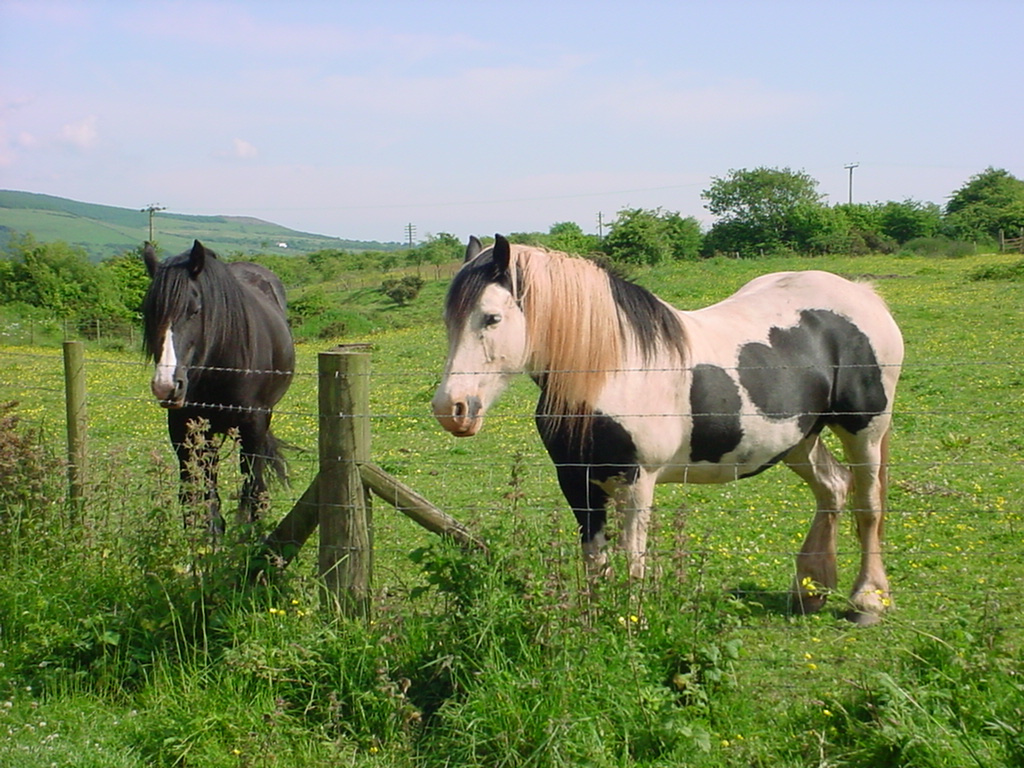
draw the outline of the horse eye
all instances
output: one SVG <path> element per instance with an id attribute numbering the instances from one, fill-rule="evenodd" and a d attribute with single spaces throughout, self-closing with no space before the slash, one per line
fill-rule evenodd
<path id="1" fill-rule="evenodd" d="M 483 325 L 486 327 L 491 327 L 497 325 L 501 320 L 501 315 L 497 314 L 485 314 L 483 318 Z"/>

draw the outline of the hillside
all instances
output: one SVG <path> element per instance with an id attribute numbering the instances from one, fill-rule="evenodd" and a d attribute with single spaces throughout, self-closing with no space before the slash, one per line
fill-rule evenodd
<path id="1" fill-rule="evenodd" d="M 5 244 L 12 234 L 30 234 L 42 242 L 63 241 L 83 248 L 93 260 L 99 260 L 135 247 L 148 238 L 149 215 L 143 211 L 81 202 L 59 197 L 19 191 L 0 190 L 0 245 Z M 183 215 L 159 211 L 154 218 L 154 237 L 167 252 L 177 252 L 186 249 L 197 237 L 222 254 L 270 252 L 301 254 L 324 249 L 356 251 L 398 249 L 402 244 L 347 240 L 297 231 L 252 217 Z"/>

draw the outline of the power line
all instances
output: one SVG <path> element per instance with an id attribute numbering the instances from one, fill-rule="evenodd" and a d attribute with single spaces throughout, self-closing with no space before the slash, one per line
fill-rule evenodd
<path id="1" fill-rule="evenodd" d="M 849 191 L 848 200 L 849 204 L 852 204 L 853 198 L 853 172 L 855 168 L 859 167 L 859 162 L 855 162 L 853 163 L 849 163 L 843 167 L 849 171 Z"/>
<path id="2" fill-rule="evenodd" d="M 148 212 L 149 216 L 149 236 L 148 241 L 152 243 L 154 239 L 154 212 L 166 210 L 166 208 L 154 203 L 152 203 L 141 209 L 141 212 Z"/>

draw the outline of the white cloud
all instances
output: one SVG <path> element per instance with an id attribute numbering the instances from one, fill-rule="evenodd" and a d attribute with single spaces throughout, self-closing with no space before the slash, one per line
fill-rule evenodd
<path id="1" fill-rule="evenodd" d="M 64 142 L 80 149 L 89 149 L 96 145 L 98 140 L 97 119 L 96 115 L 91 115 L 77 122 L 65 124 L 61 129 L 60 138 Z"/>
<path id="2" fill-rule="evenodd" d="M 233 139 L 234 157 L 241 159 L 248 159 L 255 158 L 258 154 L 257 148 L 251 143 L 243 139 L 237 137 Z"/>
<path id="3" fill-rule="evenodd" d="M 34 149 L 41 145 L 35 135 L 26 131 L 22 131 L 10 136 L 6 122 L 0 119 L 0 167 L 9 167 L 13 165 L 22 151 Z"/>

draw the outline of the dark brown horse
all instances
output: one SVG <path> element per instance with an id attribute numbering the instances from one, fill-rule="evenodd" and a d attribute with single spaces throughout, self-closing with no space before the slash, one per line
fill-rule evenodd
<path id="1" fill-rule="evenodd" d="M 290 386 L 294 367 L 294 347 L 287 321 L 284 287 L 272 272 L 256 264 L 241 262 L 226 264 L 196 239 L 192 249 L 159 263 L 151 243 L 145 245 L 144 260 L 152 281 L 143 305 L 146 350 L 156 364 L 151 391 L 167 412 L 170 438 L 178 457 L 184 490 L 199 468 L 213 530 L 223 529 L 216 486 L 216 451 L 210 438 L 236 429 L 240 442 L 240 458 L 243 481 L 240 513 L 251 522 L 266 491 L 264 473 L 269 464 L 282 479 L 285 470 L 278 440 L 270 432 L 272 409 Z M 189 441 L 189 424 L 209 424 Z M 204 447 L 198 452 L 191 448 L 197 443 Z"/>

